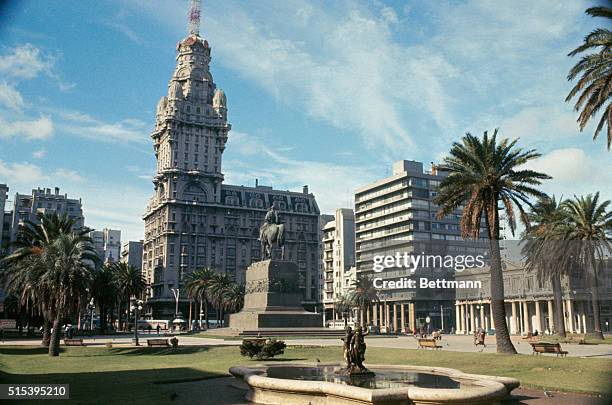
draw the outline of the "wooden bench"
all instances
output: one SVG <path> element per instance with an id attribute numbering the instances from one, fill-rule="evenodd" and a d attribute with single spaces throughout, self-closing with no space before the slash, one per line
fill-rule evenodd
<path id="1" fill-rule="evenodd" d="M 169 341 L 168 339 L 147 339 L 147 346 L 151 347 L 155 346 L 168 347 L 170 346 Z"/>
<path id="2" fill-rule="evenodd" d="M 64 339 L 64 345 L 67 346 L 85 346 L 83 339 Z"/>
<path id="3" fill-rule="evenodd" d="M 431 339 L 419 338 L 418 341 L 418 348 L 425 348 L 438 349 L 442 348 L 442 346 L 437 344 L 435 339 Z"/>
<path id="4" fill-rule="evenodd" d="M 531 344 L 533 350 L 533 354 L 538 355 L 544 353 L 552 353 L 558 356 L 565 356 L 569 353 L 567 351 L 563 351 L 559 343 L 554 343 L 536 342 Z"/>

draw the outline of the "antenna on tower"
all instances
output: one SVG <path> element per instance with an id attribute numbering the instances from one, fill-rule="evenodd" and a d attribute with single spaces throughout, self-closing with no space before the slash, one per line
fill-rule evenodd
<path id="1" fill-rule="evenodd" d="M 200 0 L 190 0 L 189 15 L 189 19 L 188 30 L 190 35 L 199 36 L 200 20 L 201 8 L 201 4 Z"/>

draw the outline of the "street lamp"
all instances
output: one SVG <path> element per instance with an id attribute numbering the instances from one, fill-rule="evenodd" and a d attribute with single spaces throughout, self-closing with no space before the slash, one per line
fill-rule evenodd
<path id="1" fill-rule="evenodd" d="M 139 310 L 142 310 L 143 301 L 138 299 L 134 298 L 132 302 L 131 310 L 134 311 L 134 337 L 133 341 L 135 346 L 139 346 L 138 333 L 138 325 L 137 325 L 139 314 Z"/>
<path id="2" fill-rule="evenodd" d="M 177 288 L 172 288 L 171 290 L 175 298 L 176 303 L 175 310 L 175 319 L 178 315 L 178 308 L 179 302 L 180 290 Z"/>

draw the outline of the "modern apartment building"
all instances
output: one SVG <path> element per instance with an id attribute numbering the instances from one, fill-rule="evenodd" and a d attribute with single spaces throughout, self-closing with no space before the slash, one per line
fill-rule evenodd
<path id="1" fill-rule="evenodd" d="M 304 306 L 312 311 L 316 308 L 318 293 L 319 233 L 319 209 L 313 195 L 306 186 L 299 192 L 283 191 L 256 184 L 252 187 L 223 184 L 222 158 L 231 127 L 227 118 L 228 110 L 226 94 L 214 83 L 210 70 L 211 48 L 208 42 L 200 37 L 196 29 L 177 45 L 177 64 L 168 86 L 168 94 L 161 98 L 157 106 L 155 127 L 151 135 L 157 161 L 153 195 L 144 211 L 145 237 L 143 244 L 143 273 L 148 283 L 148 316 L 160 318 L 173 316 L 175 299 L 171 290 L 179 288 L 181 300 L 185 296 L 183 283 L 185 276 L 196 268 L 205 267 L 230 274 L 238 281 L 243 281 L 247 266 L 260 259 L 259 229 L 268 208 L 275 204 L 279 209 L 281 220 L 285 225 L 286 258 L 298 264 L 300 285 L 304 292 Z"/>
<path id="2" fill-rule="evenodd" d="M 379 273 L 373 273 L 373 257 L 379 255 L 392 256 L 399 252 L 418 253 L 453 254 L 466 250 L 477 252 L 483 243 L 464 241 L 460 235 L 460 210 L 439 219 L 437 215 L 439 208 L 431 201 L 437 194 L 437 189 L 445 174 L 432 164 L 430 171 L 425 171 L 422 162 L 403 160 L 393 163 L 393 175 L 357 189 L 355 195 L 356 251 L 357 277 L 367 276 L 396 281 L 411 275 L 405 268 L 388 268 Z M 395 288 L 379 290 L 381 301 L 366 312 L 367 322 L 395 331 L 406 328 L 413 330 L 426 323 L 435 328 L 451 325 L 454 317 L 454 289 L 441 289 Z M 441 270 L 436 276 L 451 279 L 454 275 Z"/>
<path id="3" fill-rule="evenodd" d="M 89 235 L 93 242 L 93 244 L 100 258 L 104 263 L 111 262 L 118 262 L 121 256 L 121 231 L 104 228 L 105 229 L 91 231 Z"/>
<path id="4" fill-rule="evenodd" d="M 323 295 L 322 299 L 324 311 L 324 320 L 330 319 L 339 319 L 340 315 L 336 314 L 334 303 L 342 296 L 347 294 L 350 290 L 355 279 L 356 273 L 354 268 L 355 264 L 355 216 L 352 209 L 342 208 L 336 210 L 334 219 L 328 222 L 323 228 L 323 276 L 324 282 L 322 291 Z"/>
<path id="5" fill-rule="evenodd" d="M 129 241 L 123 244 L 120 255 L 119 261 L 123 263 L 133 266 L 138 269 L 142 269 L 143 243 L 142 239 L 141 241 Z"/>
<path id="6" fill-rule="evenodd" d="M 22 194 L 16 193 L 14 199 L 14 204 L 12 212 L 11 229 L 11 242 L 16 239 L 19 224 L 27 220 L 38 223 L 37 213 L 57 213 L 61 215 L 65 214 L 75 221 L 74 229 L 82 229 L 84 226 L 84 219 L 81 199 L 76 199 L 68 198 L 67 194 L 60 194 L 60 187 L 55 187 L 53 191 L 49 188 L 41 188 L 33 189 L 31 194 Z"/>

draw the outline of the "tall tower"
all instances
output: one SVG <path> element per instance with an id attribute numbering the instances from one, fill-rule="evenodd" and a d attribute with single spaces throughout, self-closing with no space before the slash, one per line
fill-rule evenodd
<path id="1" fill-rule="evenodd" d="M 155 127 L 151 135 L 157 163 L 156 172 L 153 181 L 155 190 L 144 215 L 145 227 L 145 238 L 143 248 L 143 272 L 150 286 L 149 295 L 153 301 L 174 301 L 171 289 L 181 288 L 186 272 L 198 265 L 199 258 L 209 247 L 206 242 L 207 224 L 214 220 L 212 209 L 221 202 L 222 158 L 230 129 L 227 119 L 227 100 L 222 90 L 217 89 L 210 72 L 211 49 L 207 41 L 199 37 L 199 1 L 192 1 L 189 13 L 189 35 L 177 44 L 176 67 L 169 82 L 167 95 L 160 98 L 157 106 Z"/>

